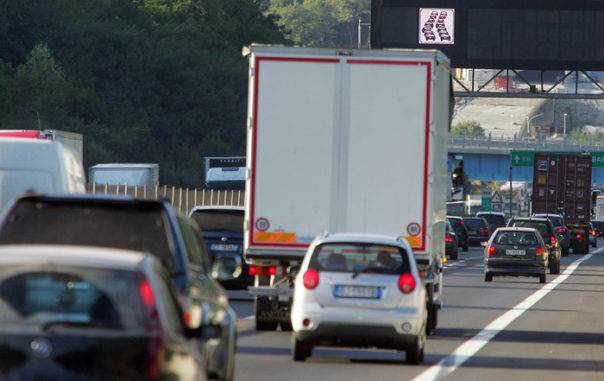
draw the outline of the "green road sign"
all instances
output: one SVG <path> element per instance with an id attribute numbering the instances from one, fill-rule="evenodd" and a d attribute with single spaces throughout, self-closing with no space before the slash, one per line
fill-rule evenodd
<path id="1" fill-rule="evenodd" d="M 533 167 L 534 151 L 511 151 L 511 162 L 513 167 Z"/>
<path id="2" fill-rule="evenodd" d="M 490 195 L 488 196 L 483 196 L 481 200 L 481 207 L 482 211 L 492 211 L 492 204 Z"/>
<path id="3" fill-rule="evenodd" d="M 533 165 L 535 151 L 511 151 L 511 162 L 513 167 L 532 167 Z M 590 153 L 592 157 L 592 167 L 604 168 L 604 151 L 595 151 Z M 552 152 L 552 154 L 568 154 L 581 153 L 579 152 L 570 152 L 566 151 L 564 152 Z"/>

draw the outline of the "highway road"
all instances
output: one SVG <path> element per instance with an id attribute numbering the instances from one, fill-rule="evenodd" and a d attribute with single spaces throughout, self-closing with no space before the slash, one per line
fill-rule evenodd
<path id="1" fill-rule="evenodd" d="M 426 362 L 420 366 L 404 365 L 404 354 L 391 351 L 317 348 L 305 363 L 293 362 L 290 352 L 290 332 L 255 332 L 252 318 L 253 304 L 250 300 L 232 299 L 231 303 L 238 315 L 239 335 L 236 362 L 236 379 L 240 381 L 293 380 L 410 380 L 419 381 L 436 379 L 459 380 L 532 380 L 604 380 L 604 244 L 599 239 L 599 249 L 593 249 L 590 256 L 572 255 L 562 258 L 562 272 L 560 276 L 548 275 L 547 284 L 540 285 L 537 278 L 496 277 L 492 283 L 484 283 L 481 248 L 473 248 L 467 253 L 460 252 L 460 261 L 450 261 L 444 270 L 445 288 L 445 306 L 439 315 L 439 326 L 429 338 L 426 350 Z"/>

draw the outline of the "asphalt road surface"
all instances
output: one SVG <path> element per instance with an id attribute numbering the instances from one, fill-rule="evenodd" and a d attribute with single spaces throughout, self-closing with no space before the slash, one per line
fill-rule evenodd
<path id="1" fill-rule="evenodd" d="M 257 332 L 254 328 L 252 301 L 242 292 L 234 293 L 231 303 L 238 315 L 239 335 L 236 362 L 236 379 L 240 381 L 293 380 L 411 380 L 418 381 L 439 379 L 493 381 L 534 380 L 604 380 L 604 244 L 599 239 L 599 249 L 592 249 L 591 256 L 572 255 L 562 258 L 561 276 L 548 274 L 547 284 L 541 285 L 536 278 L 495 277 L 492 283 L 484 283 L 481 248 L 471 248 L 469 252 L 460 252 L 460 260 L 447 263 L 444 275 L 444 308 L 440 311 L 438 327 L 428 340 L 425 363 L 419 366 L 404 365 L 404 354 L 392 351 L 318 348 L 313 351 L 313 356 L 303 363 L 291 360 L 290 345 L 291 334 L 286 332 Z"/>

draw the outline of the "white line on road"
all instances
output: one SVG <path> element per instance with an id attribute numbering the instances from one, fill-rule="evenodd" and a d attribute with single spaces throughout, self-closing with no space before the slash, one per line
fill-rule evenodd
<path id="1" fill-rule="evenodd" d="M 243 320 L 254 320 L 255 316 L 254 318 L 254 315 L 249 315 L 251 316 L 247 316 L 242 319 Z"/>
<path id="2" fill-rule="evenodd" d="M 441 380 L 450 374 L 473 356 L 498 334 L 560 284 L 566 280 L 577 268 L 581 263 L 591 258 L 593 253 L 584 256 L 578 259 L 568 266 L 563 273 L 505 313 L 489 324 L 480 332 L 457 348 L 449 355 L 411 380 L 415 381 Z"/>

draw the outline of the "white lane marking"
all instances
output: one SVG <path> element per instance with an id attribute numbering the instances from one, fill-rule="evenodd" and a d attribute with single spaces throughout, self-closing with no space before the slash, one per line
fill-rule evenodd
<path id="1" fill-rule="evenodd" d="M 584 256 L 578 259 L 568 266 L 563 273 L 505 313 L 486 326 L 483 330 L 467 341 L 458 347 L 449 355 L 428 369 L 411 380 L 416 381 L 441 380 L 449 375 L 474 355 L 499 333 L 565 280 L 576 270 L 581 263 L 593 257 L 593 253 Z"/>
<path id="2" fill-rule="evenodd" d="M 254 315 L 249 315 L 251 316 L 247 316 L 243 318 L 241 319 L 243 320 L 254 320 L 255 316 L 254 318 Z"/>

